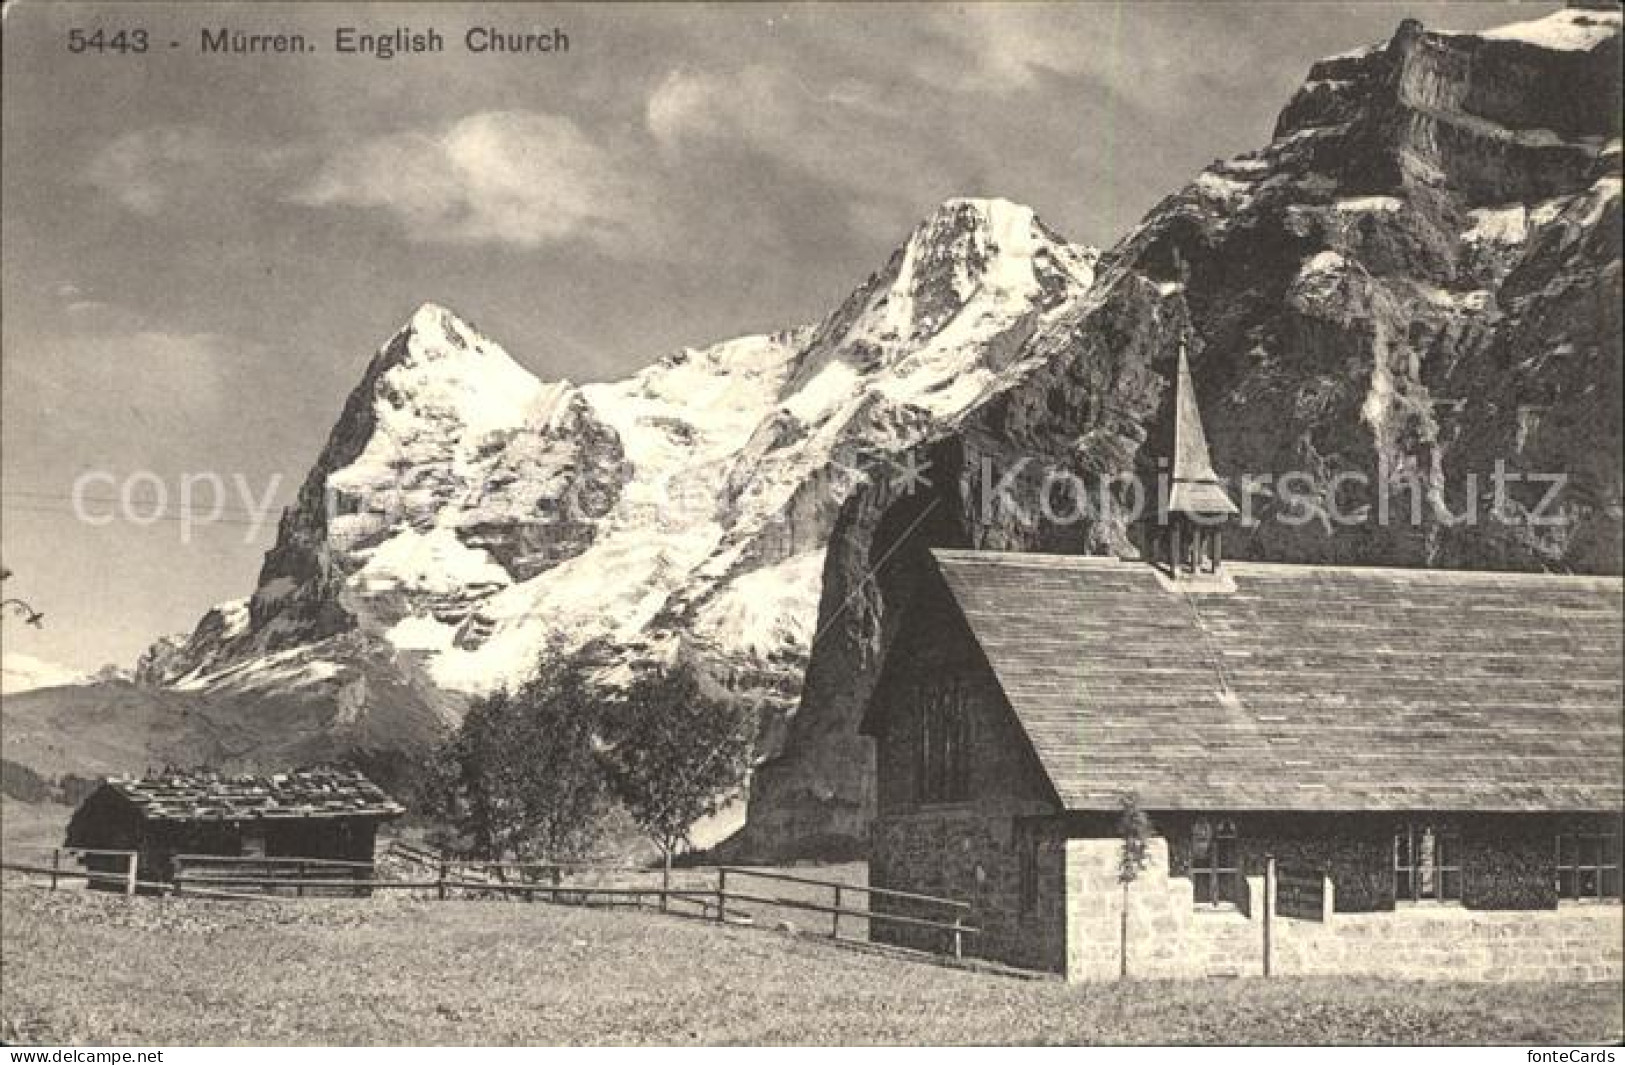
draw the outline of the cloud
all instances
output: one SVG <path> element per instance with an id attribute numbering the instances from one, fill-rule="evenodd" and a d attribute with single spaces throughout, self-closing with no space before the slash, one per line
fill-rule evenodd
<path id="1" fill-rule="evenodd" d="M 595 143 L 569 118 L 533 111 L 494 111 L 473 114 L 433 131 L 407 131 L 376 137 L 332 154 L 291 199 L 310 206 L 345 206 L 381 210 L 394 218 L 411 240 L 426 243 L 503 243 L 529 248 L 580 239 L 614 252 L 631 248 L 637 229 L 649 221 L 646 194 L 640 191 L 634 154 Z"/>
<path id="2" fill-rule="evenodd" d="M 724 132 L 726 124 L 718 112 L 721 95 L 720 88 L 714 79 L 701 73 L 679 70 L 670 73 L 651 95 L 646 110 L 646 122 L 651 133 L 665 149 L 674 150 L 680 147 L 683 140 L 692 137 L 716 136 Z"/>
<path id="3" fill-rule="evenodd" d="M 265 182 L 277 180 L 295 153 L 293 149 L 261 147 L 223 137 L 209 128 L 194 126 L 160 126 L 124 132 L 93 153 L 82 174 L 83 180 L 135 213 L 150 217 L 177 206 L 193 211 L 225 199 L 230 203 Z"/>
<path id="4" fill-rule="evenodd" d="M 212 140 L 200 130 L 172 127 L 126 132 L 106 145 L 92 158 L 85 175 L 86 180 L 131 210 L 144 215 L 156 215 L 175 186 L 167 178 L 209 162 L 214 153 Z"/>
<path id="5" fill-rule="evenodd" d="M 1202 89 L 1216 78 L 1247 71 L 1258 48 L 1258 33 L 1250 31 L 1229 12 L 1182 4 L 1148 5 L 1128 13 L 1121 4 L 970 4 L 932 8 L 923 27 L 934 43 L 915 52 L 911 72 L 921 80 L 944 91 L 1015 97 L 1057 92 L 1056 79 L 1082 80 L 1119 102 L 1149 113 L 1178 112 L 1209 95 Z"/>
<path id="6" fill-rule="evenodd" d="M 915 72 L 924 80 L 945 89 L 1012 94 L 1041 87 L 1045 74 L 1074 76 L 1098 72 L 1108 49 L 1109 26 L 1100 25 L 1086 38 L 1064 30 L 1057 20 L 1099 22 L 1110 7 L 1066 13 L 1043 5 L 974 5 L 934 11 L 926 30 L 949 46 L 945 54 L 942 49 L 925 49 L 915 58 Z M 1079 39 L 1093 39 L 1094 47 L 1078 47 Z"/>
<path id="7" fill-rule="evenodd" d="M 672 72 L 651 93 L 645 113 L 646 127 L 666 158 L 704 163 L 716 151 L 745 150 L 765 157 L 789 171 L 854 197 L 847 210 L 852 219 L 889 213 L 882 205 L 915 213 L 956 192 L 944 167 L 920 164 L 934 156 L 953 163 L 963 156 L 963 146 L 933 138 L 914 112 L 890 104 L 870 84 L 850 78 L 814 89 L 784 68 L 755 65 L 738 71 L 680 70 Z"/>
<path id="8" fill-rule="evenodd" d="M 56 320 L 54 329 L 26 343 L 31 357 L 7 360 L 8 405 L 14 398 L 76 432 L 117 419 L 119 410 L 163 424 L 178 412 L 189 415 L 210 412 L 232 393 L 233 376 L 265 354 L 257 343 L 214 332 L 167 329 L 154 326 L 143 312 L 117 303 L 88 299 L 78 285 L 64 285 L 58 290 L 82 297 L 66 303 L 68 315 Z M 120 382 L 117 390 L 106 387 L 114 378 Z"/>
<path id="9" fill-rule="evenodd" d="M 93 154 L 83 179 L 135 213 L 151 217 L 171 209 L 208 210 L 255 200 L 380 211 L 399 225 L 407 239 L 422 243 L 508 244 L 528 249 L 578 238 L 611 250 L 629 250 L 636 230 L 651 223 L 652 192 L 639 180 L 642 164 L 635 152 L 598 144 L 570 119 L 537 111 L 483 111 L 440 126 L 376 135 L 331 149 L 313 140 L 271 147 L 251 143 L 196 126 L 157 127 L 124 133 Z"/>
<path id="10" fill-rule="evenodd" d="M 33 426 L 26 449 L 54 457 L 30 463 L 26 455 L 17 456 L 24 465 L 48 466 L 62 456 L 81 464 L 161 464 L 183 454 L 193 463 L 220 447 L 221 433 L 229 433 L 230 412 L 243 404 L 240 380 L 245 365 L 261 353 L 253 346 L 219 334 L 175 332 L 141 327 L 138 321 L 126 318 L 120 323 L 103 314 L 92 328 L 78 322 L 30 343 L 34 358 L 8 360 L 5 402 L 8 417 L 27 409 Z M 177 423 L 190 426 L 184 434 L 173 431 Z"/>
<path id="11" fill-rule="evenodd" d="M 738 71 L 673 70 L 652 92 L 646 108 L 646 124 L 658 143 L 669 150 L 692 138 L 737 136 L 754 145 L 806 163 L 818 154 L 817 147 L 831 135 L 851 135 L 857 123 L 893 123 L 906 117 L 907 112 L 885 102 L 868 84 L 850 78 L 819 89 L 813 88 L 783 68 L 754 65 Z"/>
<path id="12" fill-rule="evenodd" d="M 231 368 L 241 356 L 243 347 L 216 333 L 180 333 L 143 329 L 128 333 L 107 330 L 82 335 L 68 342 L 72 369 L 64 376 L 91 380 L 117 366 L 121 382 L 120 395 L 109 399 L 126 408 L 157 412 L 169 408 L 214 408 L 229 384 Z M 63 375 L 64 365 L 60 361 L 53 366 L 53 375 Z"/>
<path id="13" fill-rule="evenodd" d="M 80 318 L 113 312 L 118 309 L 104 300 L 95 298 L 80 286 L 70 282 L 58 284 L 53 291 L 58 304 L 66 314 Z"/>

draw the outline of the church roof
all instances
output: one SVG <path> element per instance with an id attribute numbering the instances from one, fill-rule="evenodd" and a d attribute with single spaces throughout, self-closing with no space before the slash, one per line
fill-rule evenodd
<path id="1" fill-rule="evenodd" d="M 1102 558 L 937 550 L 934 561 L 1064 807 L 1079 810 L 1114 809 L 1129 791 L 1148 809 L 1609 811 L 1625 805 L 1622 705 L 1622 583 L 1619 579 L 1500 573 L 1226 563 L 1226 581 L 1171 585 L 1149 565 Z"/>

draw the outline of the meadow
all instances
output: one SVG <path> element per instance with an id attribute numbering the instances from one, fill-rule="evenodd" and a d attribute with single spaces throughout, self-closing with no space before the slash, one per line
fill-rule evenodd
<path id="1" fill-rule="evenodd" d="M 1622 1039 L 1619 986 L 1423 985 L 1363 980 L 1285 979 L 1076 985 L 961 969 L 835 944 L 812 933 L 717 925 L 672 915 L 489 901 L 425 901 L 395 897 L 238 902 L 125 897 L 75 890 L 55 891 L 9 876 L 0 887 L 0 1036 L 8 1042 L 98 1044 L 405 1044 L 1496 1043 L 1526 1044 L 1612 1042 Z"/>

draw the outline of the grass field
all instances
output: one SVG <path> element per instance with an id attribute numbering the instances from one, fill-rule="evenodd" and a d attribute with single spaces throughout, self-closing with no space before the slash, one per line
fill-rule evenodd
<path id="1" fill-rule="evenodd" d="M 760 929 L 724 928 L 678 917 L 509 903 L 319 900 L 249 903 L 117 897 L 8 882 L 0 892 L 0 1034 L 9 1041 L 168 1044 L 1072 1043 L 1209 1042 L 1307 1043 L 1594 1042 L 1621 1038 L 1619 987 L 1421 985 L 1350 980 L 1246 980 L 1077 986 L 952 969 Z"/>
<path id="2" fill-rule="evenodd" d="M 0 800 L 0 851 L 36 850 L 61 845 L 72 808 L 54 802 L 26 803 L 8 797 Z"/>

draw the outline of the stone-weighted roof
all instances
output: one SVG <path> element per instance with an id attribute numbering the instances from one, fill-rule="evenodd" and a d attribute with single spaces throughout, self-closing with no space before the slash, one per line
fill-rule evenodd
<path id="1" fill-rule="evenodd" d="M 359 772 L 334 769 L 309 769 L 268 775 L 225 775 L 209 773 L 167 774 L 145 778 L 114 778 L 107 785 L 138 808 L 148 820 L 184 821 L 262 819 L 294 819 L 314 817 L 395 817 L 406 810 Z"/>
<path id="2" fill-rule="evenodd" d="M 1081 810 L 1113 809 L 1131 790 L 1148 809 L 1615 811 L 1625 804 L 1622 702 L 1622 583 L 1620 579 L 1500 573 L 1226 563 L 1224 579 L 1171 582 L 1148 564 L 1105 558 L 934 551 L 938 567 L 1064 807 Z"/>

